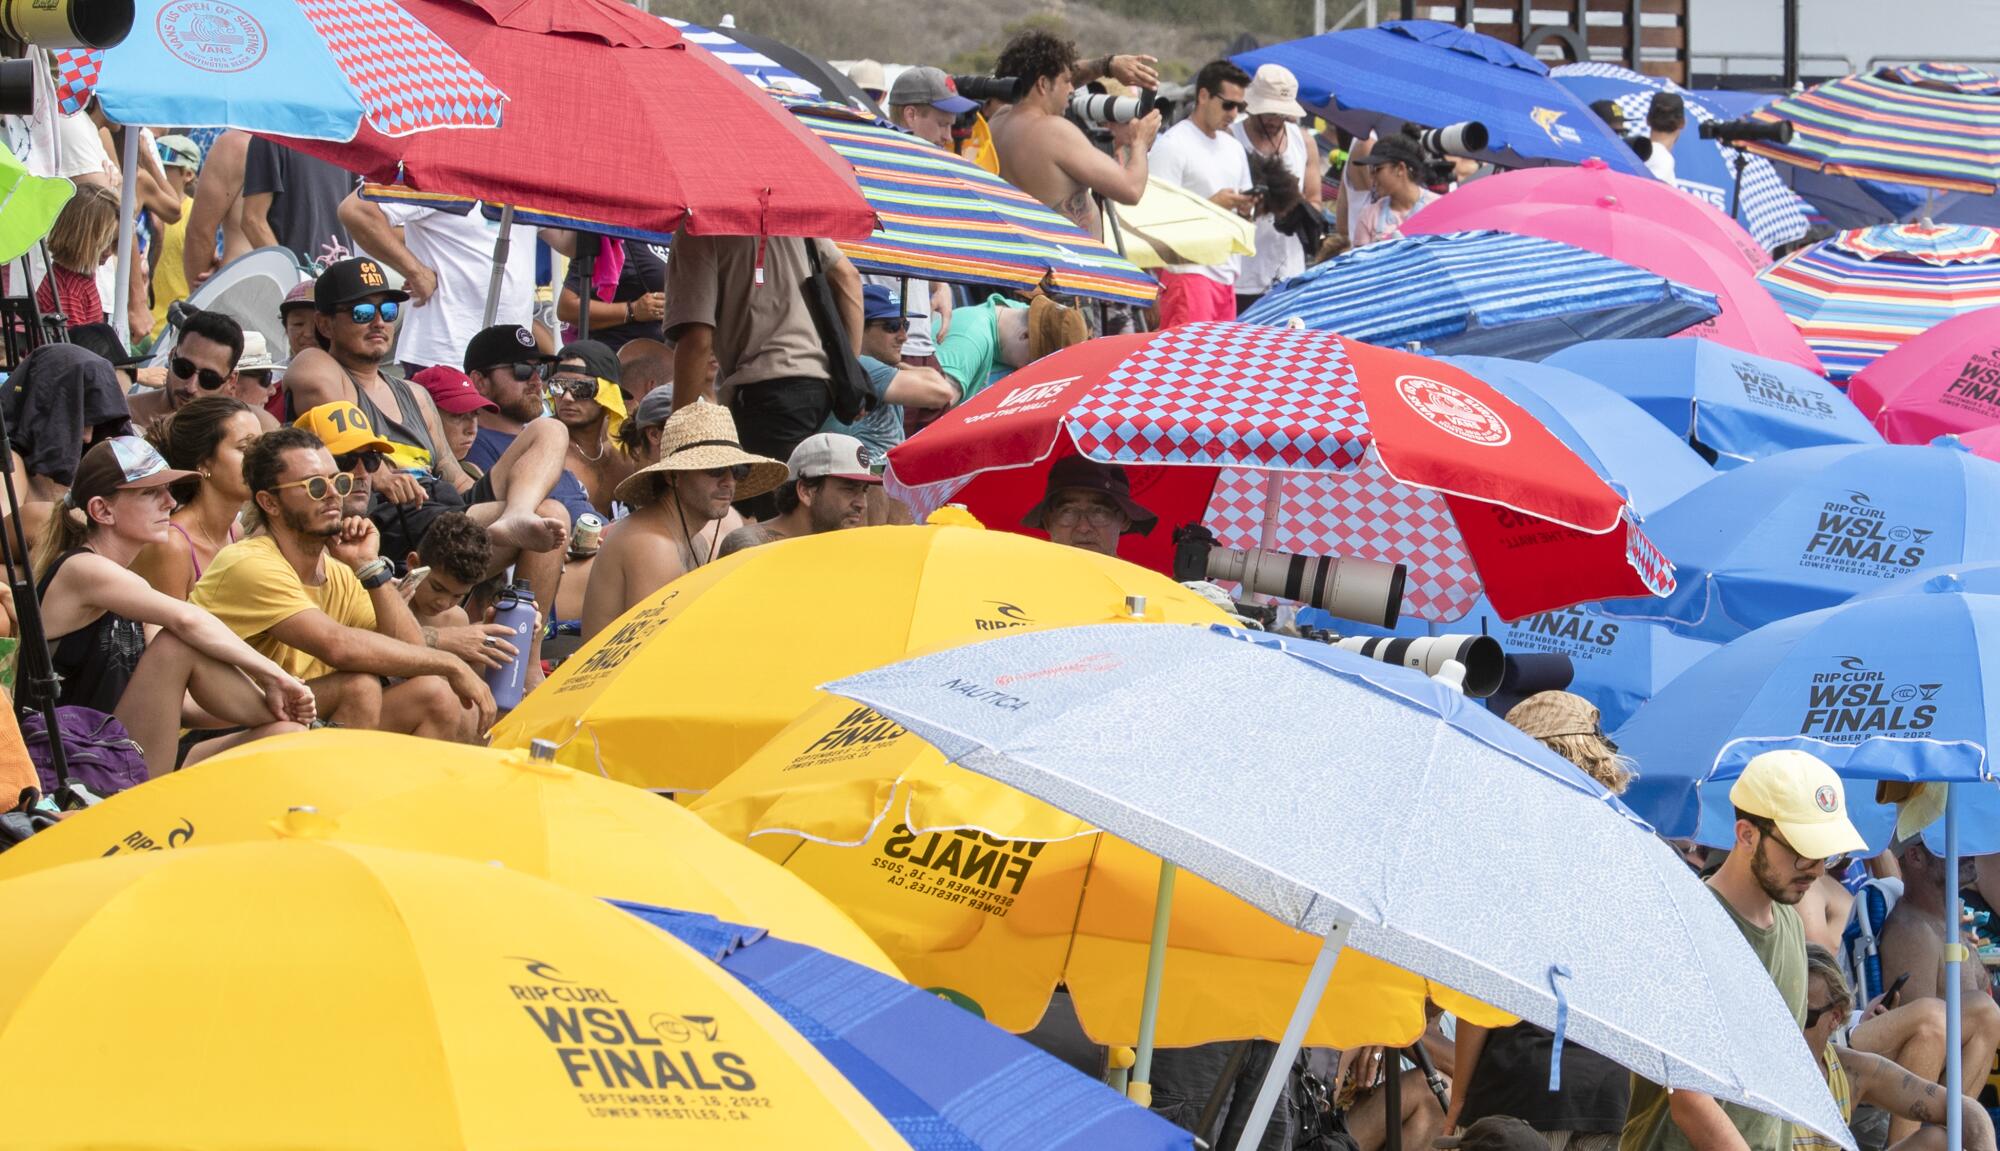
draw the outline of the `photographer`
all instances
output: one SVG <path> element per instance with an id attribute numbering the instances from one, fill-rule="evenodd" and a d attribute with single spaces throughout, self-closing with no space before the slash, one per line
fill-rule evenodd
<path id="1" fill-rule="evenodd" d="M 1361 213 L 1353 225 L 1355 247 L 1401 238 L 1401 225 L 1410 215 L 1438 198 L 1425 184 L 1427 161 L 1422 149 L 1413 141 L 1399 134 L 1376 139 L 1365 155 L 1350 158 L 1349 165 L 1371 168 L 1374 181 L 1373 195 L 1358 209 Z"/>
<path id="2" fill-rule="evenodd" d="M 1280 164 L 1299 188 L 1299 198 L 1307 210 L 1316 214 L 1323 209 L 1319 151 L 1314 139 L 1297 123 L 1306 113 L 1297 100 L 1298 84 L 1295 76 L 1281 65 L 1268 63 L 1260 66 L 1246 89 L 1247 113 L 1231 126 L 1235 137 L 1251 155 Z M 1303 273 L 1308 253 L 1299 238 L 1282 233 L 1278 226 L 1279 212 L 1267 197 L 1256 220 L 1255 255 L 1240 258 L 1235 288 L 1239 312 L 1278 281 Z"/>
<path id="3" fill-rule="evenodd" d="M 1150 57 L 1112 56 L 1079 63 L 1074 44 L 1045 31 L 1031 30 L 1018 34 L 1001 53 L 996 66 L 998 75 L 1015 77 L 1021 85 L 1017 101 L 992 118 L 991 128 L 1002 177 L 1070 219 L 1093 237 L 1101 237 L 1102 222 L 1090 199 L 1092 192 L 1122 205 L 1136 205 L 1145 191 L 1148 171 L 1147 151 L 1161 128 L 1158 112 L 1110 127 L 1115 154 L 1107 155 L 1093 146 L 1083 131 L 1063 117 L 1074 88 L 1107 74 L 1131 86 L 1151 88 L 1158 82 Z"/>
<path id="4" fill-rule="evenodd" d="M 1154 175 L 1247 218 L 1254 216 L 1259 202 L 1251 190 L 1251 174 L 1244 146 L 1229 129 L 1246 106 L 1245 91 L 1251 76 L 1228 60 L 1216 60 L 1203 67 L 1196 77 L 1195 105 L 1190 115 L 1159 137 L 1147 158 Z M 1172 265 L 1160 271 L 1159 322 L 1162 329 L 1189 322 L 1235 319 L 1236 312 L 1235 285 L 1240 261 L 1234 255 L 1213 266 Z"/>

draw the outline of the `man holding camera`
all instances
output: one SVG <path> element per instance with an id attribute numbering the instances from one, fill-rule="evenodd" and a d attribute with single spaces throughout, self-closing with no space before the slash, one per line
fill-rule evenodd
<path id="1" fill-rule="evenodd" d="M 1251 76 L 1229 60 L 1215 60 L 1202 68 L 1196 78 L 1195 106 L 1190 115 L 1160 136 L 1147 157 L 1154 176 L 1186 189 L 1246 218 L 1254 217 L 1259 198 L 1251 191 L 1252 181 L 1244 146 L 1230 130 L 1238 115 L 1246 109 L 1245 92 Z M 1234 320 L 1236 313 L 1234 286 L 1240 261 L 1234 255 L 1214 266 L 1172 265 L 1160 271 L 1159 324 L 1162 329 L 1189 322 Z"/>
<path id="2" fill-rule="evenodd" d="M 1020 32 L 1002 51 L 996 65 L 997 74 L 1018 80 L 1017 100 L 993 118 L 991 126 L 1002 177 L 1068 218 L 1094 237 L 1102 237 L 1101 216 L 1091 203 L 1092 193 L 1126 206 L 1137 204 L 1145 191 L 1148 172 L 1147 152 L 1160 129 L 1157 110 L 1135 120 L 1110 125 L 1114 154 L 1100 152 L 1064 112 L 1076 87 L 1107 75 L 1133 87 L 1152 88 L 1159 82 L 1151 57 L 1120 55 L 1078 62 L 1074 44 L 1040 29 Z"/>

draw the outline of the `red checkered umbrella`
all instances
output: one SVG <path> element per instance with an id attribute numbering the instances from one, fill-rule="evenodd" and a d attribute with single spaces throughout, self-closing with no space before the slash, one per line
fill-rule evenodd
<path id="1" fill-rule="evenodd" d="M 1120 555 L 1157 570 L 1172 571 L 1171 528 L 1204 523 L 1225 547 L 1407 564 L 1403 612 L 1444 622 L 1461 618 L 1483 594 L 1506 619 L 1602 598 L 1669 593 L 1672 567 L 1632 522 L 1626 504 L 1589 466 L 1526 412 L 1471 374 L 1438 361 L 1317 332 L 1223 323 L 1204 323 L 1086 342 L 1012 373 L 890 453 L 888 483 L 920 516 L 948 502 L 962 503 L 988 526 L 1013 530 L 1042 495 L 1053 461 L 1074 454 L 1125 467 L 1135 499 L 1160 517 L 1162 528 L 1123 540 Z"/>

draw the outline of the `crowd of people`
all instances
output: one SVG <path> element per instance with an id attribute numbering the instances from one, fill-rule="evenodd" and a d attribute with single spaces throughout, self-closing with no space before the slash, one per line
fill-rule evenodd
<path id="1" fill-rule="evenodd" d="M 1073 92 L 1091 82 L 1158 88 L 1155 61 L 1121 53 L 1085 60 L 1061 37 L 1031 29 L 1007 44 L 994 70 L 1019 82 L 1013 101 L 972 101 L 938 67 L 908 67 L 879 93 L 888 121 L 936 147 L 958 151 L 970 116 L 976 160 L 1097 237 L 1108 205 L 1133 205 L 1158 178 L 1255 222 L 1255 256 L 1163 268 L 1153 316 L 1065 299 L 861 274 L 832 242 L 681 234 L 668 246 L 517 225 L 496 277 L 497 226 L 484 215 L 365 199 L 342 169 L 234 130 L 208 138 L 112 124 L 94 102 L 79 115 L 38 114 L 30 165 L 78 183 L 31 271 L 36 305 L 68 330 L 14 363 L 0 392 L 17 503 L 3 510 L 34 543 L 33 574 L 62 704 L 115 716 L 156 776 L 248 740 L 328 724 L 476 743 L 497 718 L 489 674 L 524 660 L 529 691 L 566 654 L 684 573 L 741 551 L 800 536 L 911 520 L 881 484 L 885 453 L 1010 372 L 1099 333 L 1234 317 L 1269 288 L 1339 250 L 1398 238 L 1404 220 L 1478 165 L 1461 159 L 1447 172 L 1404 136 L 1353 139 L 1315 130 L 1286 69 L 1202 66 L 1170 127 L 1157 109 L 1092 132 L 1064 114 Z M 1918 839 L 1863 862 L 1833 773 L 1802 752 L 1759 756 L 1735 787 L 1735 845 L 1712 859 L 1690 854 L 1792 1008 L 1842 1106 L 1885 1121 L 1870 1145 L 1930 1151 L 1949 1107 L 1963 1108 L 1967 1151 L 1996 1151 L 1986 1111 L 1944 1096 L 1943 956 L 1959 939 L 1941 904 L 1941 863 Z M 1329 1146 L 1422 1148 L 1446 1134 L 1486 1151 L 1823 1151 L 1830 1144 L 1767 1116 L 1685 1091 L 1667 1093 L 1573 1043 L 1561 1049 L 1561 1090 L 1549 1091 L 1552 1035 L 1530 1023 L 1489 1030 L 1442 1018 L 1421 1044 L 1452 1085 L 1448 1106 L 1396 1053 L 1349 1051 L 1294 1076 L 1294 1105 L 1263 1145 L 1290 1148 L 1306 1124 Z M 1116 467 L 1063 459 L 1019 527 L 1107 555 L 1158 523 Z M 1154 1104 L 1190 1126 L 1227 1096 L 1219 1129 L 1240 1118 L 1264 1065 L 1214 1048 L 1161 1053 Z M 1631 775 L 1584 699 L 1547 692 L 1517 705 L 1508 719 L 1616 792 Z M 290 251 L 312 273 L 267 316 L 185 306 L 219 267 L 268 246 Z M 1857 993 L 1842 936 L 1865 891 L 1900 894 L 1879 930 L 1881 968 L 1907 977 L 1870 998 Z M 144 254 L 129 291 L 108 276 L 121 214 L 116 163 L 125 131 L 141 131 L 138 223 Z M 1963 1064 L 1984 1069 L 2000 1050 L 2000 1007 L 1970 964 Z M 493 617 L 495 598 L 516 580 L 530 590 L 543 622 L 525 643 Z M 1685 125 L 1678 98 L 1656 99 L 1646 119 L 1657 145 Z M 1300 204 L 1326 224 L 1323 243 L 1280 227 L 1280 207 Z M 2000 904 L 2000 869 L 1980 862 L 1963 877 L 1980 897 Z M 150 368 L 115 333 L 112 319 L 167 354 Z M 566 279 L 536 288 L 547 253 L 573 260 Z M 1388 1078 L 1402 1083 L 1400 1113 L 1388 1113 Z"/>

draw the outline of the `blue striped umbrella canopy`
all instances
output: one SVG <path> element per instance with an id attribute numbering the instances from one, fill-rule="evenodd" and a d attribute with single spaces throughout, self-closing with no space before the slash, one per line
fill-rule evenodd
<path id="1" fill-rule="evenodd" d="M 1880 69 L 1880 75 L 1906 84 L 1961 91 L 1987 95 L 2000 95 L 2000 77 L 1990 72 L 1964 64 L 1944 62 L 1923 62 L 1911 65 Z"/>
<path id="2" fill-rule="evenodd" d="M 1753 114 L 1756 120 L 1791 123 L 1795 133 L 1789 143 L 1758 141 L 1746 143 L 1747 150 L 1800 166 L 1869 179 L 1991 194 L 2000 184 L 2000 96 L 1958 89 L 1915 85 L 1877 74 L 1841 77 L 1771 103 Z"/>
<path id="3" fill-rule="evenodd" d="M 1536 360 L 1583 340 L 1671 335 L 1719 313 L 1714 295 L 1570 245 L 1497 231 L 1471 231 L 1407 237 L 1352 250 L 1275 287 L 1240 317 L 1245 322 L 1329 331 L 1385 347 L 1419 343 L 1437 352 Z"/>
<path id="4" fill-rule="evenodd" d="M 1851 230 L 1796 253 L 1761 274 L 1760 280 L 1800 329 L 1834 381 L 1842 381 L 1909 338 L 1961 313 L 2000 304 L 2000 231 L 1976 226 L 1907 224 Z"/>
<path id="5" fill-rule="evenodd" d="M 726 32 L 711 29 L 669 17 L 661 17 L 669 24 L 680 30 L 684 38 L 705 48 L 726 64 L 744 74 L 761 87 L 806 96 L 820 96 L 821 88 L 763 53 L 745 46 Z"/>

